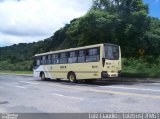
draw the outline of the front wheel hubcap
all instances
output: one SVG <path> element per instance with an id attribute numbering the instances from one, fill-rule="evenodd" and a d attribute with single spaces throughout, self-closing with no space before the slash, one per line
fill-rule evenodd
<path id="1" fill-rule="evenodd" d="M 72 81 L 72 83 L 75 79 L 73 75 L 70 76 L 70 81 Z"/>

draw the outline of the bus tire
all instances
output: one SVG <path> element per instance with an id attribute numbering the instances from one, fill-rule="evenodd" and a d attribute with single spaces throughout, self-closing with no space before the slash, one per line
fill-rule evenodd
<path id="1" fill-rule="evenodd" d="M 73 83 L 77 82 L 75 73 L 74 72 L 70 72 L 68 75 L 69 82 Z"/>
<path id="2" fill-rule="evenodd" d="M 41 80 L 46 80 L 44 72 L 41 72 L 40 74 Z"/>

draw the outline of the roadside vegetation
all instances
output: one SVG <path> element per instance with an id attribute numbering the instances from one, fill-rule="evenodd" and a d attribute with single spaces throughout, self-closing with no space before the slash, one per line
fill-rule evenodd
<path id="1" fill-rule="evenodd" d="M 132 77 L 145 78 L 149 77 L 147 78 L 151 77 L 149 78 L 156 78 L 160 77 L 160 57 L 158 58 L 153 57 L 151 56 L 152 57 L 147 57 L 131 58 L 124 58 L 122 59 L 123 63 L 122 70 L 123 68 L 122 73 L 122 77 Z"/>
<path id="2" fill-rule="evenodd" d="M 149 15 L 149 10 L 148 5 L 144 4 L 142 0 L 93 0 L 93 4 L 90 10 L 83 16 L 79 18 L 74 19 L 68 24 L 61 28 L 57 31 L 50 37 L 42 41 L 30 43 L 22 43 L 0 48 L 0 70 L 12 70 L 27 71 L 32 69 L 32 57 L 37 53 L 47 52 L 52 50 L 56 50 L 75 47 L 95 44 L 102 43 L 111 43 L 120 45 L 122 50 L 123 64 L 123 76 L 136 77 L 160 77 L 160 19 L 151 17 Z M 143 51 L 143 53 L 138 51 Z"/>
<path id="3" fill-rule="evenodd" d="M 7 70 L 0 70 L 0 74 L 27 74 L 32 75 L 34 73 L 31 71 L 19 71 Z"/>
<path id="4" fill-rule="evenodd" d="M 8 61 L 0 61 L 0 72 L 3 71 L 7 70 L 6 71 L 8 70 L 9 71 L 31 71 L 32 69 L 32 61 L 27 61 L 21 62 L 11 63 Z"/>

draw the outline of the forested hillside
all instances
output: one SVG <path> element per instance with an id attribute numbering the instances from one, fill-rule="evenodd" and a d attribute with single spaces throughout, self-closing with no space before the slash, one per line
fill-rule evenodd
<path id="1" fill-rule="evenodd" d="M 151 59 L 156 59 L 155 61 L 160 67 L 160 62 L 159 58 L 160 52 L 160 19 L 151 17 L 148 14 L 149 9 L 147 5 L 142 2 L 142 0 L 94 0 L 91 9 L 83 16 L 79 18 L 71 20 L 70 24 L 67 24 L 62 28 L 55 32 L 53 36 L 42 41 L 26 44 L 27 43 L 22 43 L 15 45 L 0 48 L 0 69 L 4 70 L 5 69 L 14 69 L 12 70 L 20 69 L 27 70 L 31 69 L 31 61 L 34 54 L 39 53 L 55 50 L 88 45 L 100 43 L 112 43 L 120 45 L 122 49 L 122 58 L 133 58 L 137 59 L 142 58 L 148 63 L 155 63 Z M 139 49 L 144 49 L 144 53 L 142 57 L 139 53 Z M 21 62 L 26 62 L 23 66 L 19 66 L 19 63 L 23 63 Z"/>

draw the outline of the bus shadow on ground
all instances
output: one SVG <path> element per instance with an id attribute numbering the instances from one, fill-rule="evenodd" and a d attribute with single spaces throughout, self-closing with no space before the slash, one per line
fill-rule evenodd
<path id="1" fill-rule="evenodd" d="M 93 80 L 95 81 L 88 83 L 90 82 L 85 82 L 85 80 L 80 80 L 76 83 L 70 83 L 69 81 L 65 80 L 61 79 L 63 80 L 57 80 L 51 79 L 53 80 L 48 79 L 44 81 L 46 82 L 50 82 L 59 84 L 70 85 L 74 85 L 87 86 L 85 85 L 92 86 L 103 86 L 118 85 L 133 85 L 138 84 L 151 83 L 155 83 L 155 82 L 154 80 L 142 79 L 141 80 L 133 79 L 117 78 L 110 78 L 106 79 L 101 79 Z M 160 83 L 160 82 L 156 82 L 156 83 Z"/>

